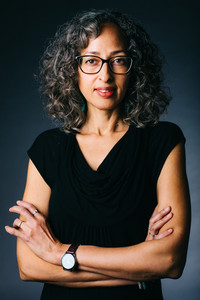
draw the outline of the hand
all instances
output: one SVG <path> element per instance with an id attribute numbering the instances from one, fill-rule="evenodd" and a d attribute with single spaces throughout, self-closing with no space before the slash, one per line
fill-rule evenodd
<path id="1" fill-rule="evenodd" d="M 171 211 L 171 207 L 169 206 L 159 212 L 157 210 L 157 205 L 149 221 L 149 225 L 146 241 L 157 239 L 161 239 L 169 235 L 173 232 L 173 229 L 171 228 L 161 233 L 159 233 L 160 229 L 173 217 L 173 213 Z"/>
<path id="2" fill-rule="evenodd" d="M 60 260 L 63 254 L 66 250 L 66 245 L 62 245 L 54 236 L 49 227 L 44 216 L 37 210 L 35 206 L 27 202 L 23 201 L 17 201 L 17 205 L 10 208 L 9 211 L 20 214 L 20 219 L 16 218 L 13 223 L 13 227 L 7 226 L 6 225 L 5 229 L 8 233 L 22 239 L 36 255 L 45 260 L 51 263 L 56 264 L 60 264 Z M 61 247 L 64 246 L 64 249 Z"/>

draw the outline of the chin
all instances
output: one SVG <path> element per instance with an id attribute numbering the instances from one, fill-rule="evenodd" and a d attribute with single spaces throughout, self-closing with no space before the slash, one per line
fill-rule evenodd
<path id="1" fill-rule="evenodd" d="M 98 101 L 95 103 L 91 104 L 91 106 L 96 108 L 100 110 L 113 110 L 117 108 L 120 104 L 122 102 L 118 103 L 114 102 L 111 98 L 111 100 L 107 99 L 99 101 Z"/>
<path id="2" fill-rule="evenodd" d="M 113 105 L 98 105 L 100 106 L 96 106 L 96 108 L 102 111 L 109 111 L 114 110 L 119 106 Z"/>

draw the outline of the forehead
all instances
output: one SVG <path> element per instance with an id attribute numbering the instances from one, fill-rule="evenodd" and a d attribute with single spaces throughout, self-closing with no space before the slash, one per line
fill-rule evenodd
<path id="1" fill-rule="evenodd" d="M 85 54 L 86 53 L 92 53 L 94 54 L 111 52 L 120 51 L 125 52 L 127 49 L 127 44 L 128 44 L 125 36 L 119 26 L 113 23 L 108 23 L 101 25 L 101 27 L 100 34 L 95 38 L 88 38 L 88 44 L 86 48 L 81 50 L 81 55 Z"/>

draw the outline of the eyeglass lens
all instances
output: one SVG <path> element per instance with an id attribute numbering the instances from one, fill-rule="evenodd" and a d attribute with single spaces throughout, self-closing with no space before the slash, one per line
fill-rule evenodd
<path id="1" fill-rule="evenodd" d="M 81 56 L 83 57 L 79 57 L 79 63 L 81 70 L 85 73 L 91 74 L 98 73 L 100 70 L 102 66 L 103 62 L 101 58 L 94 56 Z M 123 74 L 127 73 L 130 69 L 132 63 L 132 59 L 129 57 L 122 56 L 118 56 L 118 57 L 111 58 L 108 60 L 109 66 L 112 72 L 119 74 Z"/>

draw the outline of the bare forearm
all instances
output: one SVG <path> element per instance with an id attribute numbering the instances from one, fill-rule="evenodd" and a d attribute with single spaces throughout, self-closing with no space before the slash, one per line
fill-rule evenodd
<path id="1" fill-rule="evenodd" d="M 167 240 L 159 241 L 155 241 L 146 242 L 133 246 L 129 247 L 115 248 L 104 248 L 89 246 L 82 246 L 78 249 L 77 254 L 77 258 L 79 265 L 80 270 L 91 271 L 96 272 L 113 277 L 132 280 L 139 281 L 151 280 L 159 278 L 172 277 L 179 277 L 175 273 L 175 271 L 173 275 L 173 257 L 170 252 L 166 250 L 168 241 Z"/>
<path id="2" fill-rule="evenodd" d="M 173 275 L 171 271 L 173 267 L 173 261 L 176 257 L 178 253 L 184 254 L 185 245 L 183 244 L 184 239 L 179 237 L 178 231 L 181 232 L 176 228 L 172 235 L 166 238 L 160 240 L 146 241 L 137 245 L 128 247 L 114 248 L 104 248 L 92 246 L 85 246 L 81 245 L 76 252 L 77 259 L 80 271 L 90 272 L 94 274 L 92 280 L 92 281 L 113 278 L 137 281 L 153 280 L 154 279 L 166 277 L 175 277 L 180 275 Z M 61 259 L 66 250 L 70 246 L 54 242 L 49 251 L 43 251 L 43 257 L 39 258 L 20 238 L 18 241 L 21 245 L 18 254 L 18 260 L 22 279 L 47 282 L 73 282 L 73 277 L 76 282 L 84 281 L 82 277 L 80 278 L 74 273 L 64 271 L 61 266 Z M 97 278 L 96 280 L 97 273 L 108 277 L 105 278 Z M 186 230 L 184 235 L 187 241 Z M 177 244 L 179 245 L 179 249 L 177 249 Z M 182 240 L 181 244 L 178 240 Z"/>
<path id="3" fill-rule="evenodd" d="M 29 265 L 24 274 L 21 269 L 21 278 L 26 281 L 34 281 L 45 282 L 61 286 L 78 288 L 85 287 L 107 286 L 130 285 L 135 284 L 135 282 L 128 280 L 124 280 L 113 278 L 109 276 L 97 273 L 90 271 L 81 271 L 75 272 L 63 271 L 62 267 L 51 264 L 44 261 L 38 261 L 36 265 Z"/>
<path id="4" fill-rule="evenodd" d="M 21 245 L 18 259 L 21 272 L 21 278 L 25 280 L 29 280 L 47 282 L 55 282 L 59 284 L 61 282 L 77 282 L 75 283 L 87 281 L 89 282 L 93 281 L 117 279 L 140 281 L 150 280 L 167 277 L 174 277 L 169 275 L 172 262 L 172 257 L 168 248 L 170 236 L 166 239 L 144 242 L 140 244 L 128 247 L 114 248 L 104 248 L 92 246 L 85 246 L 81 245 L 76 252 L 79 270 L 85 272 L 72 272 L 64 271 L 61 265 L 61 258 L 64 252 L 64 251 L 57 256 L 56 252 L 52 261 L 58 260 L 54 263 L 50 263 L 45 261 L 34 254 L 25 244 Z M 20 239 L 18 243 L 23 243 Z M 30 257 L 27 260 L 26 257 Z"/>
<path id="5" fill-rule="evenodd" d="M 78 288 L 97 287 L 105 287 L 120 286 L 137 284 L 139 283 L 129 280 L 115 279 L 109 278 L 111 279 L 102 279 L 89 281 L 65 282 L 57 281 L 59 282 L 47 282 L 47 283 L 56 285 L 61 286 L 74 288 Z"/>
<path id="6" fill-rule="evenodd" d="M 24 276 L 23 280 L 45 282 L 56 285 L 75 288 L 105 286 L 111 286 L 128 285 L 137 284 L 136 282 L 129 280 L 124 280 L 113 278 L 109 276 L 89 271 L 82 271 L 74 272 L 64 271 L 61 267 L 53 265 L 48 265 L 48 269 L 43 267 L 38 270 L 38 264 L 37 266 L 37 270 L 33 268 L 31 272 L 30 272 Z"/>
<path id="7" fill-rule="evenodd" d="M 104 286 L 125 285 L 132 284 L 135 282 L 113 278 L 109 276 L 89 271 L 80 271 L 74 272 L 64 271 L 62 267 L 58 265 L 52 264 L 45 261 L 37 256 L 20 240 L 18 240 L 18 250 L 20 246 L 20 251 L 18 251 L 18 261 L 20 274 L 21 279 L 27 281 L 32 281 L 47 282 L 58 285 L 72 287 L 81 287 L 100 286 Z"/>

